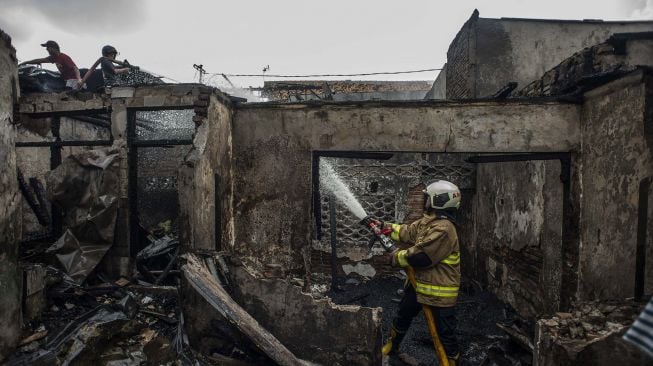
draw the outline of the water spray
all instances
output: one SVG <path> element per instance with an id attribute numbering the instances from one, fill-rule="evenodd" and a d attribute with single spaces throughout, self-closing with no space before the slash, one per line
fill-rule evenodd
<path id="1" fill-rule="evenodd" d="M 328 162 L 322 161 L 320 163 L 320 181 L 323 187 L 324 188 L 329 191 L 353 214 L 359 219 L 361 220 L 368 216 L 360 203 L 353 194 L 347 185 L 345 185 L 333 168 Z"/>
<path id="2" fill-rule="evenodd" d="M 388 237 L 389 231 L 383 228 L 383 223 L 367 214 L 360 203 L 349 189 L 340 178 L 333 168 L 328 162 L 322 161 L 320 164 L 320 180 L 323 187 L 331 192 L 333 197 L 337 197 L 342 204 L 360 220 L 360 224 L 369 228 L 375 236 L 371 243 L 379 241 L 385 250 L 391 252 L 395 250 L 396 248 L 392 240 Z"/>

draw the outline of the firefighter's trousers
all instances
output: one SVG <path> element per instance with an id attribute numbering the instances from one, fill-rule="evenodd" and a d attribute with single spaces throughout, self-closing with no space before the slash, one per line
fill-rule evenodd
<path id="1" fill-rule="evenodd" d="M 459 354 L 459 349 L 455 333 L 457 325 L 456 312 L 456 307 L 440 307 L 430 306 L 436 321 L 437 330 L 448 357 L 454 357 Z M 397 314 L 393 321 L 393 325 L 397 331 L 404 334 L 409 328 L 413 318 L 419 314 L 423 305 L 417 302 L 417 298 L 414 288 L 409 284 L 405 287 L 403 297 L 400 302 Z"/>

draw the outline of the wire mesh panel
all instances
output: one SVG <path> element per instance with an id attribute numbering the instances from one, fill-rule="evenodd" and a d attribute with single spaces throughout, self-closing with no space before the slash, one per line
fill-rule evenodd
<path id="1" fill-rule="evenodd" d="M 188 140 L 192 139 L 195 129 L 195 125 L 192 120 L 194 113 L 194 109 L 184 109 L 180 110 L 136 111 L 136 140 Z"/>
<path id="2" fill-rule="evenodd" d="M 167 220 L 175 221 L 178 215 L 179 205 L 178 200 L 177 171 L 182 164 L 184 157 L 192 147 L 188 145 L 178 145 L 174 146 L 139 148 L 138 157 L 138 213 L 142 227 L 148 228 Z"/>
<path id="3" fill-rule="evenodd" d="M 136 186 L 132 188 L 136 193 L 137 210 L 140 225 L 146 228 L 170 220 L 173 224 L 178 215 L 178 199 L 177 176 L 178 170 L 182 165 L 185 157 L 193 146 L 188 144 L 192 140 L 195 129 L 195 125 L 192 119 L 194 115 L 194 109 L 135 111 L 134 140 L 131 147 L 135 153 L 137 161 L 135 172 Z M 143 147 L 143 143 L 150 144 Z"/>
<path id="4" fill-rule="evenodd" d="M 474 188 L 475 170 L 473 164 L 465 162 L 466 155 L 409 153 L 401 153 L 386 161 L 339 158 L 324 158 L 333 168 L 342 181 L 347 185 L 369 215 L 384 221 L 402 222 L 408 213 L 407 198 L 409 189 L 420 184 L 427 184 L 438 179 L 451 181 L 462 189 Z M 372 234 L 359 223 L 360 219 L 350 212 L 336 197 L 336 234 L 339 247 L 368 245 Z M 320 222 L 321 242 L 323 247 L 328 247 L 330 239 L 329 206 L 330 193 L 321 188 Z"/>
<path id="5" fill-rule="evenodd" d="M 359 245 L 368 244 L 370 239 L 370 231 L 365 227 L 360 224 L 360 219 L 354 215 L 336 199 L 336 231 L 339 242 L 351 245 Z M 366 212 L 381 220 L 388 221 L 394 221 L 395 215 L 395 201 L 394 197 L 385 195 L 362 195 L 359 200 Z M 325 242 L 329 242 L 330 238 L 329 203 L 331 196 L 323 196 L 321 213 L 322 223 L 322 231 Z"/>

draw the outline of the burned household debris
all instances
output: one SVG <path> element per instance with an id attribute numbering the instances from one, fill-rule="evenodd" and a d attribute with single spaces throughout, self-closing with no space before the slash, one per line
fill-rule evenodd
<path id="1" fill-rule="evenodd" d="M 10 365 L 379 365 L 386 363 L 462 365 L 650 365 L 653 359 L 622 338 L 653 293 L 653 21 L 614 22 L 483 18 L 475 11 L 450 44 L 447 63 L 435 81 L 398 83 L 312 80 L 266 83 L 261 90 L 271 101 L 250 103 L 203 84 L 167 83 L 140 70 L 111 88 L 89 77 L 86 90 L 64 90 L 56 74 L 33 67 L 18 67 L 10 36 L 0 31 L 0 298 L 0 362 Z M 392 318 L 414 288 L 420 309 L 426 296 L 456 298 L 458 354 L 453 355 L 445 336 L 434 337 L 428 320 L 419 314 L 410 326 L 399 329 Z M 417 259 L 406 227 L 426 215 L 447 225 L 449 236 L 457 235 L 459 246 L 439 258 L 421 241 L 422 259 Z M 449 283 L 424 273 L 421 267 L 456 269 L 456 282 Z M 425 195 L 433 181 L 448 181 L 457 189 Z M 381 354 L 391 334 L 394 342 L 392 358 Z M 443 211 L 454 197 L 457 212 Z M 436 307 L 434 325 L 444 318 Z"/>

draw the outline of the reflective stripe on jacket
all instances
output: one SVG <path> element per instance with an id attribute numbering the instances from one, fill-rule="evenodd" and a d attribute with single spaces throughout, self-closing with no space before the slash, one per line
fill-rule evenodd
<path id="1" fill-rule="evenodd" d="M 393 259 L 393 263 L 404 268 L 409 265 L 408 261 L 410 257 L 420 253 L 425 253 L 431 261 L 431 265 L 424 268 L 414 268 L 417 282 L 416 287 L 417 298 L 420 303 L 441 307 L 447 307 L 454 306 L 457 299 L 460 283 L 460 250 L 456 228 L 448 219 L 430 214 L 426 214 L 421 218 L 408 225 L 392 224 L 391 239 L 414 245 L 406 250 L 399 250 Z"/>

